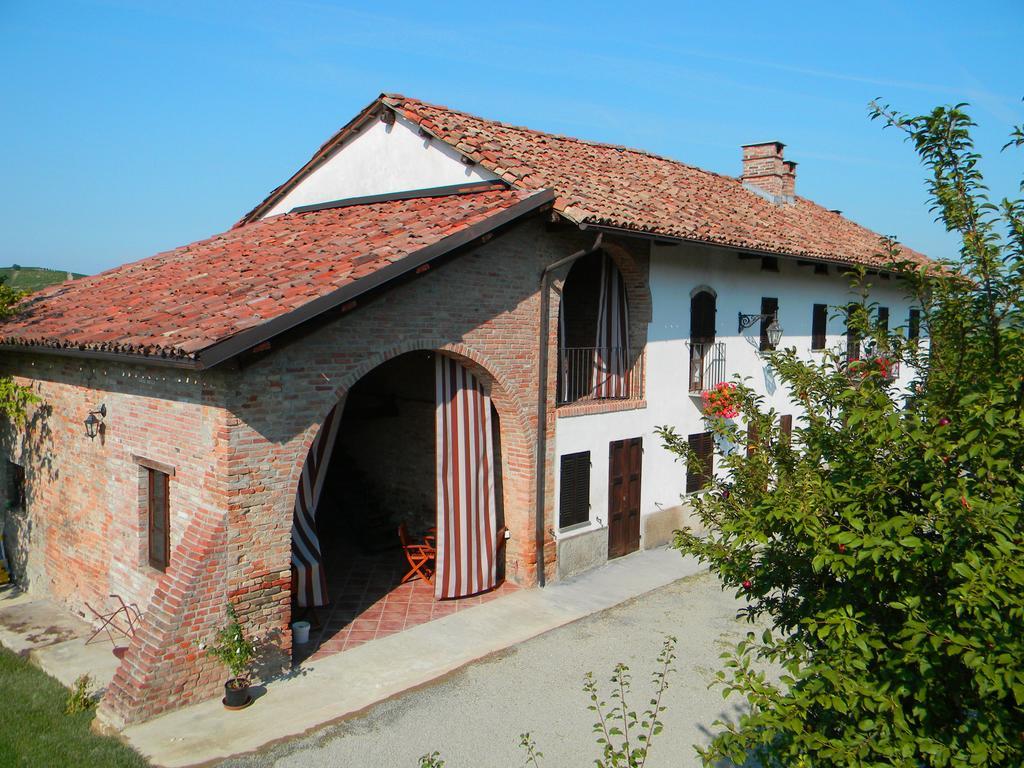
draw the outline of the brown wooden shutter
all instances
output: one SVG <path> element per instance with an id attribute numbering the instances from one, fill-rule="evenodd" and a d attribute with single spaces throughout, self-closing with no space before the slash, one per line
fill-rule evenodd
<path id="1" fill-rule="evenodd" d="M 877 312 L 877 323 L 880 329 L 886 333 L 888 333 L 889 327 L 889 307 L 878 307 Z"/>
<path id="2" fill-rule="evenodd" d="M 857 310 L 858 304 L 849 304 L 846 310 L 847 320 L 846 324 L 847 346 L 847 361 L 854 361 L 860 359 L 860 335 L 855 329 L 851 327 L 851 318 Z"/>
<path id="3" fill-rule="evenodd" d="M 780 416 L 780 438 L 784 444 L 789 445 L 791 441 L 793 422 L 793 415 L 787 414 Z"/>
<path id="4" fill-rule="evenodd" d="M 169 475 L 151 468 L 147 468 L 148 482 L 148 542 L 149 564 L 160 571 L 166 570 L 169 562 L 170 539 L 169 534 Z"/>
<path id="5" fill-rule="evenodd" d="M 821 350 L 825 349 L 827 341 L 827 304 L 814 304 L 812 312 L 812 335 L 811 348 L 814 350 Z"/>
<path id="6" fill-rule="evenodd" d="M 713 434 L 709 432 L 688 435 L 688 441 L 689 445 L 694 454 L 694 460 L 687 463 L 686 493 L 693 493 L 703 489 L 708 485 L 713 475 Z"/>
<path id="7" fill-rule="evenodd" d="M 908 338 L 911 340 L 917 340 L 920 336 L 920 327 L 921 311 L 918 309 L 910 309 L 909 313 L 908 328 Z"/>
<path id="8" fill-rule="evenodd" d="M 753 456 L 757 449 L 759 438 L 759 431 L 757 425 L 757 423 L 752 421 L 747 426 L 747 441 L 746 454 L 747 458 Z"/>
<path id="9" fill-rule="evenodd" d="M 778 310 L 778 298 L 761 297 L 761 314 L 769 317 L 762 317 L 760 324 L 760 351 L 770 350 L 771 348 L 767 330 Z"/>
<path id="10" fill-rule="evenodd" d="M 714 343 L 716 334 L 715 324 L 716 306 L 716 297 L 708 291 L 700 291 L 691 298 L 691 330 L 690 335 L 692 343 Z"/>
<path id="11" fill-rule="evenodd" d="M 590 451 L 561 455 L 560 468 L 559 527 L 564 528 L 589 521 L 590 514 L 590 472 L 591 466 Z"/>

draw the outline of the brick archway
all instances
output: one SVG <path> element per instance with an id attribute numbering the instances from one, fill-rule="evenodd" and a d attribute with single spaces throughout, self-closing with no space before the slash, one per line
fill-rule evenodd
<path id="1" fill-rule="evenodd" d="M 376 354 L 352 368 L 335 388 L 332 402 L 322 404 L 316 420 L 305 431 L 294 447 L 288 484 L 293 505 L 301 477 L 302 468 L 314 440 L 331 410 L 344 404 L 353 386 L 371 372 L 400 356 L 411 352 L 426 351 L 441 353 L 456 359 L 487 386 L 500 423 L 502 489 L 505 524 L 511 534 L 506 551 L 506 577 L 511 581 L 524 585 L 532 585 L 536 579 L 536 549 L 534 539 L 533 491 L 534 483 L 534 442 L 533 431 L 525 414 L 525 405 L 515 391 L 506 384 L 498 366 L 478 350 L 464 344 L 448 344 L 440 340 L 424 339 L 401 344 Z"/>

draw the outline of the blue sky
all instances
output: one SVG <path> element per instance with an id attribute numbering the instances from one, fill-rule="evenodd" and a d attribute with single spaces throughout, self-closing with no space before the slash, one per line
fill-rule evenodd
<path id="1" fill-rule="evenodd" d="M 867 120 L 866 102 L 877 95 L 909 113 L 956 101 L 970 101 L 991 188 L 1000 195 L 1014 193 L 1024 167 L 1021 154 L 998 153 L 1012 123 L 1024 122 L 1021 40 L 1024 36 L 1024 3 L 1013 2 L 843 3 L 668 2 L 662 3 L 343 3 L 324 0 L 266 2 L 0 2 L 0 152 L 3 183 L 0 187 L 0 265 L 16 262 L 92 273 L 225 230 L 295 170 L 329 135 L 382 91 L 395 91 L 534 128 L 647 149 L 726 174 L 738 174 L 740 144 L 774 138 L 787 143 L 786 158 L 798 161 L 797 192 L 933 255 L 953 256 L 956 244 L 926 209 L 921 169 L 912 150 L 897 134 Z"/>

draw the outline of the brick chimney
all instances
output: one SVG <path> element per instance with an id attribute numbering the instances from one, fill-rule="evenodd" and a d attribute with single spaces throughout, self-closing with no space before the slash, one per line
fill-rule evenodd
<path id="1" fill-rule="evenodd" d="M 761 194 L 774 202 L 791 202 L 795 193 L 795 176 L 796 162 L 783 160 L 783 150 L 785 145 L 777 141 L 742 145 L 742 156 L 743 168 L 741 179 L 746 187 Z"/>

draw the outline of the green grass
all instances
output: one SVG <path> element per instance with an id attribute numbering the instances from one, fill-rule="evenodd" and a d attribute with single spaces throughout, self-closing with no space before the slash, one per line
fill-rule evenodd
<path id="1" fill-rule="evenodd" d="M 6 284 L 17 290 L 32 293 L 46 287 L 69 279 L 69 273 L 74 279 L 85 275 L 65 271 L 36 267 L 26 267 L 20 266 L 16 269 L 12 267 L 0 268 L 0 276 L 6 277 Z"/>
<path id="2" fill-rule="evenodd" d="M 4 649 L 0 649 L 0 766 L 7 768 L 34 768 L 46 766 L 88 766 L 92 768 L 144 768 L 147 764 L 143 758 L 115 738 L 95 735 L 89 729 L 95 712 L 90 711 L 67 716 L 64 711 L 69 691 L 42 671 L 32 666 L 24 659 Z"/>

